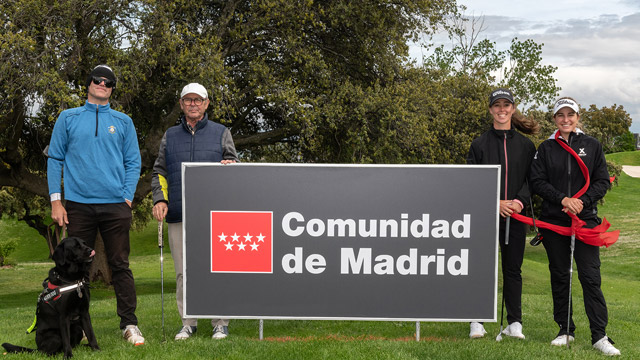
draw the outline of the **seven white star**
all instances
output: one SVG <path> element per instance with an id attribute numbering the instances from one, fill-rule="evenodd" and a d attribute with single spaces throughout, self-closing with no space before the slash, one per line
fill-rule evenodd
<path id="1" fill-rule="evenodd" d="M 251 248 L 251 251 L 258 251 L 259 244 L 250 244 Z"/>
<path id="2" fill-rule="evenodd" d="M 231 241 L 233 242 L 240 241 L 237 239 L 241 236 L 237 235 L 237 233 L 233 233 L 235 234 L 232 236 L 231 236 L 233 240 Z"/>
<path id="3" fill-rule="evenodd" d="M 265 236 L 263 236 L 260 232 L 260 235 L 255 237 L 257 237 L 259 239 L 256 241 L 260 242 L 264 242 L 264 240 Z"/>
<path id="4" fill-rule="evenodd" d="M 224 235 L 224 233 L 222 233 L 219 235 L 218 236 L 220 240 L 220 242 L 224 242 L 226 241 L 226 237 L 228 236 Z"/>
<path id="5" fill-rule="evenodd" d="M 227 243 L 225 244 L 226 250 L 233 250 L 233 244 L 229 243 Z"/>
<path id="6" fill-rule="evenodd" d="M 248 232 L 247 235 L 244 236 L 245 240 L 245 242 L 250 242 L 252 237 L 254 237 L 249 234 Z"/>

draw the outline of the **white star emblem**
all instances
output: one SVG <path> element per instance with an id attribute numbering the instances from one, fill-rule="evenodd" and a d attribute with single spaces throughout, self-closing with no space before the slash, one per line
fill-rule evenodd
<path id="1" fill-rule="evenodd" d="M 258 251 L 259 244 L 250 244 L 251 248 L 251 251 Z"/>
<path id="2" fill-rule="evenodd" d="M 264 240 L 265 236 L 263 236 L 260 232 L 260 235 L 258 236 L 256 236 L 258 242 L 264 242 Z"/>
<path id="3" fill-rule="evenodd" d="M 244 236 L 245 240 L 245 242 L 250 242 L 252 237 L 254 237 L 249 234 L 248 232 L 247 235 Z"/>
<path id="4" fill-rule="evenodd" d="M 224 242 L 226 241 L 226 237 L 228 236 L 224 235 L 224 233 L 222 233 L 219 235 L 218 236 L 220 240 L 220 242 Z"/>
<path id="5" fill-rule="evenodd" d="M 233 244 L 229 243 L 227 243 L 225 244 L 226 250 L 233 250 Z"/>
<path id="6" fill-rule="evenodd" d="M 243 250 L 244 252 L 246 245 L 247 244 L 244 244 L 240 243 L 238 246 L 239 250 Z"/>
<path id="7" fill-rule="evenodd" d="M 237 233 L 233 233 L 235 234 L 231 236 L 232 238 L 232 242 L 240 241 L 237 239 L 241 236 L 237 235 Z"/>

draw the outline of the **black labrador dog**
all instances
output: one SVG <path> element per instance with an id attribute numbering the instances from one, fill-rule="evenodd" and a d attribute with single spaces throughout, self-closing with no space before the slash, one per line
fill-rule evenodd
<path id="1" fill-rule="evenodd" d="M 37 350 L 52 355 L 63 352 L 66 359 L 72 357 L 72 348 L 80 343 L 84 334 L 87 338 L 89 346 L 94 350 L 100 350 L 93 330 L 89 313 L 90 296 L 88 280 L 91 263 L 95 254 L 94 250 L 87 246 L 83 240 L 75 237 L 68 237 L 61 241 L 54 251 L 53 258 L 56 267 L 50 269 L 48 278 L 43 282 L 43 290 L 38 299 L 35 324 Z M 36 350 L 10 344 L 4 342 L 2 346 L 9 352 L 32 352 Z"/>

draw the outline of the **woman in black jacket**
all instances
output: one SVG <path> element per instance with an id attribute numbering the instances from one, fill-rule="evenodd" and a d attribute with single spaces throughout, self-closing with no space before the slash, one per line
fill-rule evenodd
<path id="1" fill-rule="evenodd" d="M 503 288 L 504 301 L 507 309 L 507 320 L 509 324 L 502 334 L 521 339 L 525 338 L 522 332 L 522 313 L 521 306 L 522 284 L 521 269 L 525 246 L 526 226 L 522 223 L 509 217 L 514 213 L 520 213 L 530 201 L 530 191 L 526 181 L 531 161 L 535 152 L 535 147 L 531 140 L 519 133 L 516 129 L 527 134 L 533 134 L 539 130 L 539 126 L 535 121 L 524 118 L 516 109 L 512 92 L 507 89 L 496 89 L 489 95 L 489 111 L 493 118 L 492 127 L 472 142 L 467 158 L 467 164 L 501 164 L 500 213 L 499 241 L 502 256 Z M 486 332 L 482 324 L 473 321 L 470 325 L 470 338 L 482 338 Z M 509 218 L 509 233 L 505 240 L 506 222 Z"/>
<path id="2" fill-rule="evenodd" d="M 594 138 L 586 135 L 577 128 L 580 119 L 579 106 L 573 98 L 561 98 L 554 104 L 553 117 L 558 129 L 554 135 L 540 145 L 531 166 L 531 184 L 533 191 L 543 198 L 542 212 L 540 220 L 559 226 L 570 227 L 572 222 L 568 213 L 572 213 L 585 222 L 584 228 L 594 228 L 600 224 L 601 220 L 597 215 L 597 201 L 603 198 L 610 186 L 610 181 L 602 145 Z M 548 256 L 552 290 L 554 319 L 560 328 L 557 336 L 550 344 L 562 347 L 574 339 L 575 324 L 569 314 L 569 295 L 571 260 L 571 243 L 575 244 L 574 253 L 579 279 L 583 289 L 584 303 L 591 330 L 593 347 L 607 355 L 620 355 L 620 351 L 613 346 L 613 342 L 606 335 L 605 329 L 608 321 L 607 307 L 601 288 L 599 247 L 579 241 L 571 241 L 571 236 L 561 235 L 548 229 L 541 229 L 542 241 Z M 590 183 L 581 196 L 573 197 L 576 193 L 581 192 L 588 182 L 575 155 L 585 164 Z M 574 150 L 576 155 L 570 153 L 560 142 Z"/>

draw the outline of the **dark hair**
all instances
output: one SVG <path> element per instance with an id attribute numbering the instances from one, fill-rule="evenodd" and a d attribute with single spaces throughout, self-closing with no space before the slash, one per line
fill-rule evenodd
<path id="1" fill-rule="evenodd" d="M 516 129 L 523 133 L 531 135 L 536 134 L 540 131 L 541 126 L 536 120 L 525 117 L 517 108 L 513 115 L 512 114 L 511 122 Z"/>

